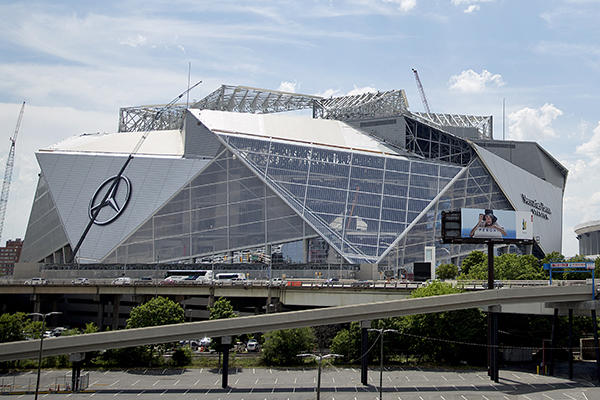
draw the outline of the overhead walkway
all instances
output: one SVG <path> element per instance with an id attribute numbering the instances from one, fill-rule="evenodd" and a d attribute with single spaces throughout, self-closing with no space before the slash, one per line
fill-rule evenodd
<path id="1" fill-rule="evenodd" d="M 422 298 L 400 300 L 291 312 L 245 317 L 114 331 L 82 335 L 53 338 L 44 341 L 43 355 L 48 356 L 151 344 L 174 342 L 185 339 L 203 337 L 220 337 L 247 333 L 344 323 L 350 322 L 447 311 L 489 306 L 549 302 L 570 302 L 592 300 L 592 285 L 581 286 L 553 286 L 518 288 L 491 290 Z M 39 357 L 40 340 L 32 340 L 0 344 L 0 361 L 6 361 Z"/>

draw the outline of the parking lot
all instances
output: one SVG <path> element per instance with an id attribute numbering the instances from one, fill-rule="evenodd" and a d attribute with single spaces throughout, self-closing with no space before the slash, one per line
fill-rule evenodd
<path id="1" fill-rule="evenodd" d="M 70 371 L 42 371 L 41 387 L 39 398 L 62 399 L 132 399 L 140 397 L 147 399 L 204 399 L 208 400 L 229 399 L 251 400 L 276 399 L 317 399 L 317 368 L 290 369 L 248 368 L 230 370 L 227 389 L 222 388 L 221 371 L 217 369 L 185 369 L 98 371 L 84 372 L 90 380 L 87 389 L 79 393 L 71 393 L 65 385 L 70 385 Z M 519 369 L 501 370 L 499 384 L 490 380 L 485 370 L 462 370 L 411 368 L 386 369 L 383 373 L 383 398 L 403 400 L 496 399 L 541 399 L 548 400 L 577 399 L 588 400 L 600 398 L 600 388 L 595 373 L 595 364 L 589 363 L 577 368 L 574 380 L 567 380 L 564 368 L 559 368 L 556 377 L 538 375 L 533 371 Z M 365 386 L 360 383 L 360 369 L 328 367 L 322 370 L 320 394 L 321 399 L 335 400 L 346 399 L 379 399 L 379 369 L 369 370 L 369 385 Z M 3 394 L 11 394 L 18 398 L 33 399 L 33 393 L 25 391 L 35 389 L 36 370 L 17 374 L 6 374 L 2 376 Z"/>

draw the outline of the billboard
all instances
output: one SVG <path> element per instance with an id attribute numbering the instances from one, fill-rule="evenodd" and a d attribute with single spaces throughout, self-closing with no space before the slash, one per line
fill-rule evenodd
<path id="1" fill-rule="evenodd" d="M 533 240 L 533 215 L 529 212 L 500 210 L 482 209 L 471 209 L 463 208 L 461 211 L 461 238 L 486 239 L 516 239 L 520 240 L 525 239 Z"/>

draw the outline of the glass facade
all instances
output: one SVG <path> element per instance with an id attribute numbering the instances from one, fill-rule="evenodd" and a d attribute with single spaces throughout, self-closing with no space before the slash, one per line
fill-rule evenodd
<path id="1" fill-rule="evenodd" d="M 446 245 L 440 244 L 441 232 L 441 212 L 445 210 L 457 210 L 461 208 L 488 208 L 496 210 L 512 210 L 511 205 L 479 160 L 474 160 L 467 169 L 441 197 L 393 247 L 380 263 L 391 269 L 424 260 L 424 246 L 435 246 L 441 250 L 437 252 L 438 258 L 442 259 L 467 253 L 481 247 L 473 244 L 454 245 Z"/>
<path id="2" fill-rule="evenodd" d="M 147 263 L 178 260 L 186 260 L 243 249 L 263 246 L 268 243 L 280 243 L 318 236 L 307 224 L 232 153 L 224 150 L 203 170 L 152 216 L 123 243 L 107 256 L 103 262 L 128 263 Z"/>
<path id="3" fill-rule="evenodd" d="M 336 149 L 251 138 L 234 135 L 221 135 L 222 139 L 252 167 L 262 177 L 301 215 L 350 263 L 375 263 L 396 239 L 462 168 L 451 164 L 380 154 L 367 154 L 347 149 Z"/>
<path id="4" fill-rule="evenodd" d="M 186 260 L 278 244 L 297 242 L 310 238 L 321 238 L 321 246 L 326 245 L 326 255 L 317 256 L 314 249 L 308 249 L 308 257 L 328 262 L 337 261 L 332 255 L 341 254 L 348 263 L 378 263 L 387 268 L 409 264 L 423 259 L 424 246 L 439 246 L 441 210 L 468 208 L 512 209 L 510 204 L 492 178 L 465 142 L 453 138 L 445 139 L 443 132 L 432 129 L 409 128 L 410 132 L 419 132 L 410 139 L 422 150 L 428 148 L 430 159 L 360 151 L 347 148 L 321 146 L 277 139 L 220 132 L 216 133 L 227 147 L 203 170 L 107 257 L 103 262 L 134 263 Z M 448 254 L 459 254 L 470 251 L 473 245 L 445 246 Z M 443 161 L 449 153 L 454 163 Z M 449 147 L 439 146 L 447 141 Z"/>

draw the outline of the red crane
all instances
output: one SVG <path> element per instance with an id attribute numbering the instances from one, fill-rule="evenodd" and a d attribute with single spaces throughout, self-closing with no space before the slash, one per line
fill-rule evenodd
<path id="1" fill-rule="evenodd" d="M 414 74 L 421 99 L 426 112 L 427 114 L 431 113 L 421 82 L 418 74 L 417 70 L 413 68 L 412 70 Z"/>
<path id="2" fill-rule="evenodd" d="M 4 179 L 0 199 L 0 239 L 2 234 L 5 216 L 9 194 L 13 171 L 14 164 L 15 146 L 23 115 L 24 112 L 25 102 L 23 102 L 18 119 L 14 134 L 11 139 L 11 144 L 6 165 Z"/>

